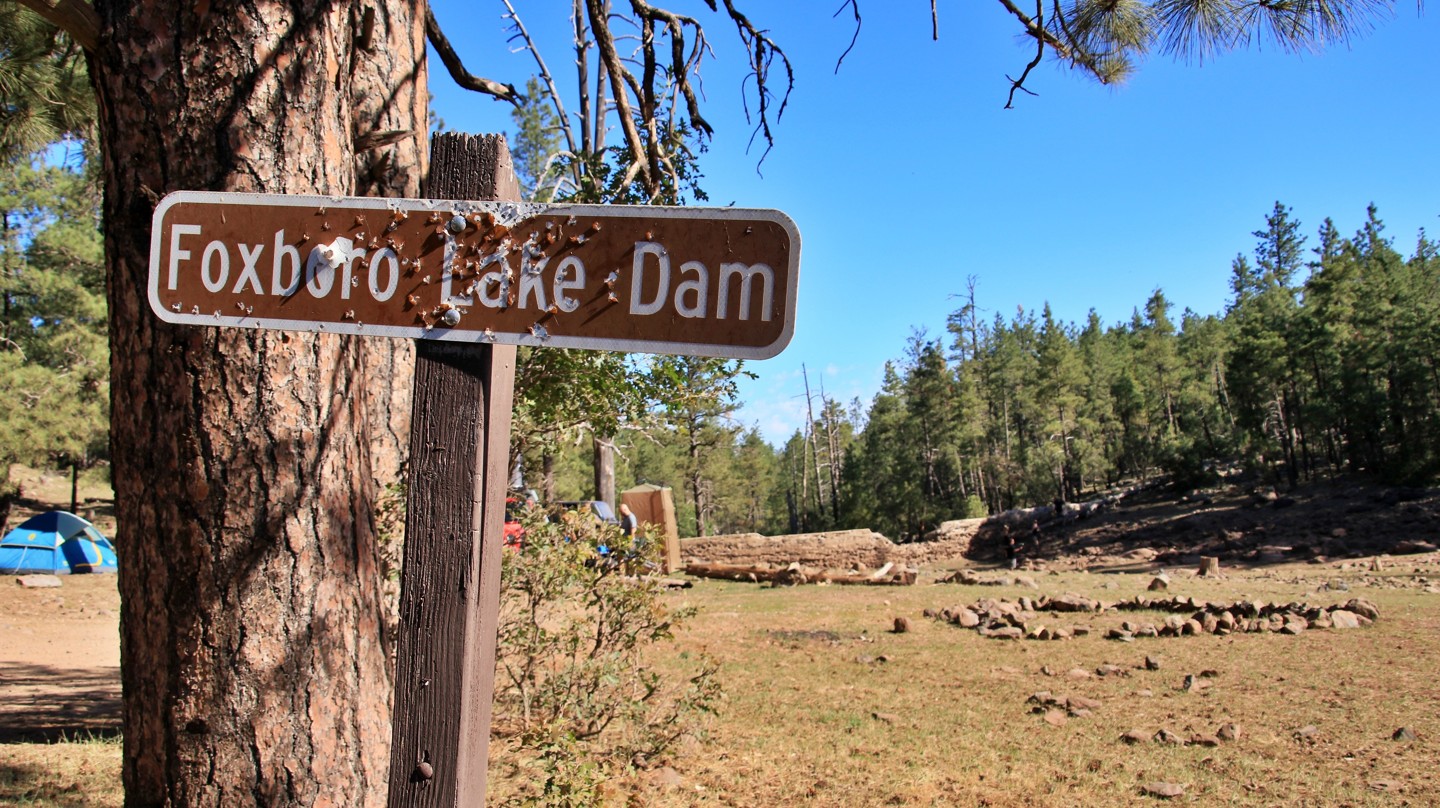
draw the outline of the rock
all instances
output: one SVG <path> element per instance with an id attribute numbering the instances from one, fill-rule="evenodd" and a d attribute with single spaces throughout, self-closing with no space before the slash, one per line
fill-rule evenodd
<path id="1" fill-rule="evenodd" d="M 1303 633 L 1308 626 L 1308 622 L 1301 618 L 1291 615 L 1284 622 L 1283 626 L 1279 629 L 1280 633 L 1291 635 L 1297 635 Z"/>
<path id="2" fill-rule="evenodd" d="M 1216 618 L 1216 624 L 1215 633 L 1224 635 L 1229 634 L 1235 631 L 1237 624 L 1235 617 L 1228 611 L 1222 611 Z"/>
<path id="3" fill-rule="evenodd" d="M 1128 642 L 1133 641 L 1133 634 L 1123 629 L 1111 628 L 1106 631 L 1105 636 L 1106 639 L 1116 640 L 1124 642 Z"/>
<path id="4" fill-rule="evenodd" d="M 683 785 L 683 780 L 679 773 L 674 769 L 668 766 L 664 766 L 653 770 L 648 773 L 648 778 L 655 784 L 665 789 L 672 789 L 677 788 Z"/>
<path id="5" fill-rule="evenodd" d="M 1395 544 L 1392 548 L 1391 553 L 1398 555 L 1428 553 L 1437 551 L 1437 546 L 1431 542 L 1411 539 L 1413 540 L 1403 540 Z"/>
<path id="6" fill-rule="evenodd" d="M 1038 585 L 1034 580 L 1034 579 L 1027 576 L 1016 576 L 1014 580 L 1014 585 L 1034 589 L 1039 589 Z"/>
<path id="7" fill-rule="evenodd" d="M 1020 640 L 1024 635 L 1024 630 L 1018 627 L 1010 626 L 1003 627 L 982 631 L 982 635 L 991 639 L 1010 640 Z"/>
<path id="8" fill-rule="evenodd" d="M 1381 792 L 1397 792 L 1403 790 L 1403 784 L 1394 780 L 1383 779 L 1369 782 L 1367 786 L 1373 790 Z"/>
<path id="9" fill-rule="evenodd" d="M 1237 724 L 1231 723 L 1226 723 L 1217 729 L 1216 736 L 1219 740 L 1229 742 L 1238 741 L 1241 736 L 1241 729 Z"/>
<path id="10" fill-rule="evenodd" d="M 1359 616 L 1352 612 L 1342 609 L 1338 609 L 1328 613 L 1329 622 L 1334 629 L 1353 629 L 1361 627 Z"/>
<path id="11" fill-rule="evenodd" d="M 1293 735 L 1297 740 L 1306 741 L 1314 741 L 1319 731 L 1315 725 L 1307 725 L 1296 730 Z"/>
<path id="12" fill-rule="evenodd" d="M 1072 711 L 1078 710 L 1091 711 L 1098 710 L 1103 706 L 1101 702 L 1095 699 L 1090 698 L 1083 696 L 1074 695 L 1067 697 L 1066 702 L 1067 708 Z"/>
<path id="13" fill-rule="evenodd" d="M 1171 745 L 1183 745 L 1184 741 L 1179 735 L 1166 728 L 1160 728 L 1152 737 L 1153 742 Z"/>
<path id="14" fill-rule="evenodd" d="M 1184 795 L 1186 789 L 1183 785 L 1161 781 L 1157 781 L 1146 784 L 1140 788 L 1143 795 L 1164 799 L 1170 799 Z"/>
<path id="15" fill-rule="evenodd" d="M 965 628 L 974 628 L 980 625 L 980 618 L 975 612 L 965 607 L 957 607 L 951 610 L 950 622 Z"/>
<path id="16" fill-rule="evenodd" d="M 1152 579 L 1147 588 L 1150 591 L 1162 591 L 1167 589 L 1171 579 L 1166 575 L 1162 574 Z"/>
<path id="17" fill-rule="evenodd" d="M 1036 705 L 1040 707 L 1059 705 L 1061 701 L 1049 691 L 1039 691 L 1031 694 L 1025 702 Z"/>
<path id="18" fill-rule="evenodd" d="M 1144 669 L 1151 671 L 1157 671 L 1161 669 L 1161 663 L 1159 658 L 1157 657 L 1146 655 L 1144 662 Z"/>
<path id="19" fill-rule="evenodd" d="M 1147 698 L 1153 697 L 1153 691 L 1149 688 L 1136 691 L 1135 695 L 1138 697 L 1142 697 Z"/>
<path id="20" fill-rule="evenodd" d="M 1194 675 L 1186 675 L 1182 683 L 1182 689 L 1187 692 L 1196 692 L 1208 688 L 1210 683 L 1201 678 Z"/>
<path id="21" fill-rule="evenodd" d="M 1059 727 L 1065 726 L 1068 722 L 1068 718 L 1065 712 L 1057 709 L 1050 709 L 1044 714 L 1043 719 L 1046 723 L 1052 726 Z"/>
<path id="22" fill-rule="evenodd" d="M 872 719 L 884 723 L 894 725 L 900 720 L 900 717 L 896 714 L 884 712 L 872 712 Z"/>
<path id="23" fill-rule="evenodd" d="M 1101 677 L 1116 676 L 1126 676 L 1129 672 L 1125 669 L 1116 665 L 1106 664 L 1099 666 L 1096 670 L 1096 674 Z"/>
<path id="24" fill-rule="evenodd" d="M 1372 621 L 1378 620 L 1380 616 L 1378 608 L 1375 604 L 1363 598 L 1352 598 L 1343 606 L 1347 610 L 1353 612 Z"/>
<path id="25" fill-rule="evenodd" d="M 1146 742 L 1151 738 L 1150 734 L 1143 730 L 1137 729 L 1133 729 L 1121 736 L 1120 740 L 1125 743 L 1132 745 Z"/>
<path id="26" fill-rule="evenodd" d="M 1203 630 L 1202 624 L 1194 619 L 1188 619 L 1182 624 L 1180 632 L 1184 636 L 1191 636 L 1200 634 Z"/>
<path id="27" fill-rule="evenodd" d="M 1196 733 L 1192 735 L 1189 741 L 1189 745 L 1196 745 L 1206 747 L 1217 747 L 1220 743 L 1218 737 Z"/>
<path id="28" fill-rule="evenodd" d="M 1091 675 L 1089 671 L 1079 668 L 1072 668 L 1065 674 L 1069 678 L 1079 680 L 1087 679 L 1091 677 Z"/>
<path id="29" fill-rule="evenodd" d="M 1417 735 L 1413 730 L 1407 727 L 1399 727 L 1391 736 L 1392 740 L 1397 741 L 1403 741 L 1407 742 L 1417 740 Z"/>
<path id="30" fill-rule="evenodd" d="M 31 574 L 16 577 L 16 583 L 24 588 L 54 588 L 61 587 L 62 583 L 58 576 L 47 574 Z"/>
<path id="31" fill-rule="evenodd" d="M 928 619 L 937 619 L 941 614 L 932 608 L 927 608 L 922 611 L 922 616 Z"/>
<path id="32" fill-rule="evenodd" d="M 1098 611 L 1099 605 L 1097 601 L 1071 593 L 1066 593 L 1060 597 L 1050 601 L 1046 608 L 1051 611 L 1072 613 L 1073 612 L 1089 612 Z"/>
<path id="33" fill-rule="evenodd" d="M 911 626 L 908 618 L 903 616 L 896 616 L 893 621 L 893 627 L 892 632 L 900 634 L 909 632 Z"/>

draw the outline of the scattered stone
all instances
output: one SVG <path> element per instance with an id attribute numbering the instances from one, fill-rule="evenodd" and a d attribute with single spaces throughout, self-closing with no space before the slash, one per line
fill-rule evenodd
<path id="1" fill-rule="evenodd" d="M 1121 667 L 1110 664 L 1100 665 L 1096 670 L 1096 674 L 1101 677 L 1116 676 L 1125 676 L 1129 675 L 1129 671 Z"/>
<path id="2" fill-rule="evenodd" d="M 1319 731 L 1317 726 L 1313 725 L 1307 725 L 1296 730 L 1293 734 L 1297 740 L 1306 741 L 1313 741 L 1317 736 Z"/>
<path id="3" fill-rule="evenodd" d="M 1146 742 L 1151 738 L 1150 734 L 1143 730 L 1139 729 L 1133 729 L 1121 736 L 1120 740 L 1125 743 L 1132 745 Z"/>
<path id="4" fill-rule="evenodd" d="M 1359 615 L 1344 609 L 1338 609 L 1328 613 L 1329 622 L 1334 629 L 1355 629 L 1361 627 L 1360 619 Z"/>
<path id="5" fill-rule="evenodd" d="M 1167 728 L 1160 728 L 1152 737 L 1153 742 L 1171 745 L 1183 745 L 1184 741 L 1181 737 Z"/>
<path id="6" fill-rule="evenodd" d="M 1047 706 L 1054 706 L 1060 704 L 1060 700 L 1049 691 L 1039 691 L 1032 694 L 1027 699 L 1026 703 L 1037 705 L 1037 712 Z"/>
<path id="7" fill-rule="evenodd" d="M 884 712 L 872 712 L 872 719 L 884 723 L 894 725 L 900 720 L 898 715 L 896 714 Z"/>
<path id="8" fill-rule="evenodd" d="M 964 628 L 974 628 L 979 626 L 981 621 L 978 615 L 973 611 L 964 607 L 959 607 L 956 609 L 952 610 L 951 622 Z"/>
<path id="9" fill-rule="evenodd" d="M 1167 590 L 1171 579 L 1163 573 L 1153 578 L 1147 588 L 1150 591 L 1162 591 Z"/>
<path id="10" fill-rule="evenodd" d="M 1034 589 L 1040 588 L 1033 578 L 1026 576 L 1016 576 L 1014 580 L 1014 585 Z"/>
<path id="11" fill-rule="evenodd" d="M 1182 683 L 1182 689 L 1187 692 L 1197 692 L 1208 687 L 1210 683 L 1192 674 L 1187 674 Z"/>
<path id="12" fill-rule="evenodd" d="M 1106 631 L 1105 636 L 1106 639 L 1116 640 L 1124 642 L 1128 642 L 1133 641 L 1133 634 L 1129 631 L 1122 629 L 1111 628 Z"/>
<path id="13" fill-rule="evenodd" d="M 1012 626 L 1005 626 L 999 628 L 981 631 L 982 635 L 991 639 L 1010 640 L 1020 640 L 1024 635 L 1024 629 Z"/>
<path id="14" fill-rule="evenodd" d="M 16 577 L 16 583 L 24 588 L 52 588 L 61 587 L 62 583 L 58 576 L 46 574 L 30 574 Z"/>
<path id="15" fill-rule="evenodd" d="M 1069 678 L 1079 680 L 1087 679 L 1091 677 L 1091 675 L 1089 671 L 1079 668 L 1072 668 L 1065 674 Z"/>
<path id="16" fill-rule="evenodd" d="M 1398 781 L 1392 780 L 1376 780 L 1368 783 L 1368 787 L 1375 791 L 1384 792 L 1397 792 L 1403 790 L 1403 784 Z"/>
<path id="17" fill-rule="evenodd" d="M 1046 723 L 1052 726 L 1059 727 L 1065 726 L 1069 721 L 1065 712 L 1057 709 L 1050 709 L 1044 714 L 1043 719 Z"/>
<path id="18" fill-rule="evenodd" d="M 1189 741 L 1190 745 L 1196 745 L 1206 747 L 1217 747 L 1221 743 L 1217 736 L 1206 735 L 1197 733 L 1192 735 Z"/>
<path id="19" fill-rule="evenodd" d="M 1069 696 L 1066 700 L 1067 708 L 1073 712 L 1078 710 L 1089 711 L 1099 710 L 1103 706 L 1100 701 L 1088 697 L 1075 695 L 1077 696 Z"/>
<path id="20" fill-rule="evenodd" d="M 1170 799 L 1184 795 L 1186 789 L 1183 785 L 1161 781 L 1157 781 L 1143 785 L 1141 791 L 1143 795 L 1164 799 Z"/>
<path id="21" fill-rule="evenodd" d="M 1395 741 L 1405 741 L 1403 742 L 1415 741 L 1417 737 L 1416 733 L 1408 727 L 1400 727 L 1392 734 L 1391 738 Z"/>
<path id="22" fill-rule="evenodd" d="M 1161 663 L 1158 657 L 1146 655 L 1144 662 L 1144 669 L 1151 671 L 1157 671 L 1161 669 Z"/>
<path id="23" fill-rule="evenodd" d="M 1231 742 L 1238 741 L 1242 733 L 1241 728 L 1236 724 L 1232 723 L 1228 723 L 1221 726 L 1216 733 L 1216 737 L 1222 741 Z"/>
<path id="24" fill-rule="evenodd" d="M 892 632 L 898 634 L 907 633 L 910 629 L 910 622 L 908 618 L 903 616 L 896 616 L 893 621 L 893 627 Z"/>
<path id="25" fill-rule="evenodd" d="M 1135 695 L 1139 697 L 1149 698 L 1154 696 L 1153 690 L 1147 688 L 1136 691 Z"/>

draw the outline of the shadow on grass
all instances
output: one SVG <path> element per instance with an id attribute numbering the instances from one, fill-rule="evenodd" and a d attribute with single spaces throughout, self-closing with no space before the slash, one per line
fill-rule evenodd
<path id="1" fill-rule="evenodd" d="M 18 763 L 6 761 L 0 763 L 0 805 L 21 805 L 40 804 L 65 808 L 82 808 L 96 804 L 94 798 L 84 786 L 75 782 L 61 785 L 49 767 L 36 763 Z"/>
<path id="2" fill-rule="evenodd" d="M 0 744 L 23 743 L 54 743 L 64 741 L 116 738 L 120 735 L 122 708 L 119 667 L 71 669 L 32 664 L 0 662 L 0 691 L 6 695 L 0 702 Z M 8 774 L 0 767 L 0 784 Z"/>

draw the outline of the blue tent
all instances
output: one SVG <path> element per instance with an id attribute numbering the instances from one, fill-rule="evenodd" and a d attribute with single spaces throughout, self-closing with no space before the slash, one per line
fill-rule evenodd
<path id="1" fill-rule="evenodd" d="M 39 573 L 56 574 L 116 572 L 117 562 L 114 546 L 91 523 L 71 513 L 57 510 L 35 516 L 0 538 L 0 574 L 26 574 Z"/>

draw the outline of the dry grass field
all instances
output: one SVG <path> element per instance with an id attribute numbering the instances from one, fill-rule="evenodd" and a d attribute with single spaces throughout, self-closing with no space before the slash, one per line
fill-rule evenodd
<path id="1" fill-rule="evenodd" d="M 1417 576 L 1435 580 L 1440 570 L 1433 555 L 1394 564 L 1379 587 L 1362 584 L 1373 576 L 1320 564 L 1229 573 L 1223 581 L 1176 574 L 1170 592 L 1208 600 L 1257 599 L 1331 604 L 1362 595 L 1380 606 L 1381 620 L 1361 629 L 1143 639 L 1128 643 L 1102 639 L 1103 630 L 1128 620 L 1161 622 L 1165 615 L 1128 612 L 1056 617 L 1051 626 L 1090 625 L 1090 636 L 1058 641 L 985 639 L 973 631 L 922 617 L 922 611 L 989 598 L 1081 593 L 1112 601 L 1143 593 L 1151 575 L 1067 573 L 1033 576 L 1041 590 L 947 585 L 883 588 L 809 587 L 771 589 L 736 583 L 703 581 L 685 596 L 703 610 L 681 643 L 722 658 L 727 699 L 708 746 L 689 751 L 671 764 L 680 775 L 666 784 L 653 775 L 637 797 L 641 805 L 1127 805 L 1143 799 L 1142 788 L 1157 782 L 1184 786 L 1178 802 L 1194 805 L 1440 805 L 1440 596 L 1413 585 Z M 1090 715 L 1049 724 L 1027 699 L 1039 692 L 1098 700 Z M 1240 738 L 1213 746 L 1122 743 L 1124 733 L 1140 729 L 1148 738 L 1165 728 L 1186 740 L 1234 723 Z M 891 633 L 896 616 L 909 617 L 910 632 Z M 1418 736 L 1413 741 L 1391 739 L 1402 726 Z M 1316 590 L 1349 580 L 1350 592 Z M 1097 675 L 1108 664 L 1122 672 Z M 1160 669 L 1145 670 L 1147 655 Z"/>
<path id="2" fill-rule="evenodd" d="M 701 610 L 654 664 L 663 668 L 678 654 L 705 651 L 719 659 L 725 696 L 703 742 L 685 743 L 672 758 L 614 778 L 605 786 L 611 804 L 626 806 L 971 806 L 1097 806 L 1171 803 L 1189 805 L 1376 806 L 1440 805 L 1440 553 L 1387 557 L 1376 571 L 1368 557 L 1321 558 L 1225 569 L 1223 578 L 1208 579 L 1171 567 L 1169 594 L 1209 601 L 1305 602 L 1325 606 L 1361 596 L 1379 606 L 1380 620 L 1357 629 L 1107 640 L 1103 633 L 1125 621 L 1162 623 L 1163 613 L 1121 612 L 1041 615 L 1051 628 L 1088 626 L 1091 634 L 1066 640 L 997 640 L 923 614 L 987 598 L 1056 597 L 1069 592 L 1112 602 L 1145 594 L 1153 571 L 1117 558 L 1060 554 L 1008 587 L 933 583 L 949 570 L 926 569 L 911 587 L 771 586 L 706 580 L 665 597 Z M 112 578 L 85 576 L 67 580 L 61 590 L 27 590 L 0 579 L 0 776 L 0 805 L 119 806 L 117 597 Z M 1085 707 L 1079 714 L 1037 711 L 1031 697 L 1041 693 Z M 1186 742 L 1234 724 L 1236 739 L 1172 744 L 1151 740 L 1164 729 Z M 495 794 L 514 793 L 513 769 L 497 758 L 490 763 Z M 1174 798 L 1147 795 L 1159 783 L 1179 787 Z M 1014 574 L 979 565 L 980 578 L 991 581 Z M 1145 738 L 1134 745 L 1121 741 L 1133 729 Z M 896 617 L 907 618 L 909 631 L 894 633 Z M 62 635 L 94 638 L 66 646 Z M 1294 524 L 1297 510 L 1275 516 Z"/>

